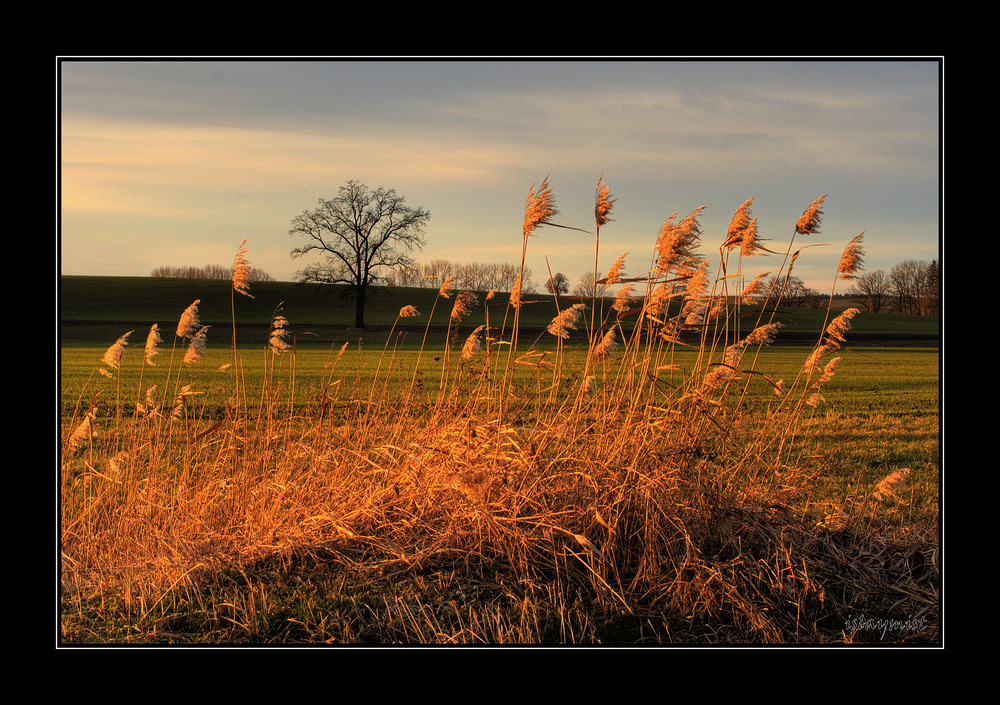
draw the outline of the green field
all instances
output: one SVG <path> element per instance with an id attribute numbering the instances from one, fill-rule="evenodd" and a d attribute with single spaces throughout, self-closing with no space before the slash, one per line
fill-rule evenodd
<path id="1" fill-rule="evenodd" d="M 411 331 L 403 344 L 418 348 L 429 315 L 434 308 L 435 345 L 441 342 L 451 300 L 441 300 L 435 305 L 437 288 L 377 288 L 366 308 L 366 331 L 352 331 L 354 308 L 340 287 L 267 282 L 253 284 L 253 299 L 237 296 L 235 303 L 238 343 L 265 348 L 267 328 L 278 307 L 303 345 L 327 347 L 342 341 L 369 340 L 368 346 L 382 346 L 402 306 L 415 305 L 422 317 L 398 321 L 397 330 Z M 63 276 L 60 281 L 59 299 L 60 333 L 64 345 L 93 343 L 99 347 L 108 345 L 128 330 L 136 329 L 141 338 L 154 322 L 171 332 L 182 313 L 195 299 L 199 300 L 201 323 L 214 326 L 210 339 L 229 345 L 232 329 L 232 287 L 228 281 L 166 279 L 142 277 L 99 277 Z M 922 346 L 937 347 L 940 335 L 940 319 L 889 314 L 861 314 L 854 319 L 851 331 L 851 345 Z M 785 323 L 780 342 L 815 343 L 828 315 L 825 309 L 781 308 L 775 320 Z M 557 313 L 556 303 L 550 294 L 525 295 L 524 299 L 538 302 L 523 307 L 520 326 L 539 335 Z M 488 305 L 491 326 L 502 325 L 509 296 L 501 291 Z M 485 293 L 479 292 L 479 304 L 461 324 L 468 330 L 486 322 Z M 833 312 L 848 307 L 848 302 L 837 302 Z M 577 299 L 561 297 L 562 305 Z"/>
<path id="2" fill-rule="evenodd" d="M 381 289 L 374 295 L 366 317 L 370 327 L 362 331 L 351 328 L 354 307 L 336 290 L 273 282 L 254 285 L 254 298 L 236 297 L 236 343 L 246 376 L 252 382 L 276 364 L 279 374 L 290 372 L 292 359 L 273 360 L 267 352 L 268 327 L 277 310 L 288 319 L 296 350 L 294 371 L 301 404 L 316 396 L 334 361 L 341 384 L 367 390 L 377 369 L 381 380 L 408 385 L 420 359 L 419 373 L 431 385 L 440 380 L 450 301 L 437 298 L 437 289 Z M 164 340 L 158 365 L 168 362 L 173 331 L 182 312 L 197 299 L 202 324 L 210 325 L 207 359 L 197 372 L 210 382 L 213 370 L 233 360 L 232 300 L 230 282 L 143 278 L 62 277 L 60 295 L 61 404 L 64 409 L 76 403 L 105 350 L 123 334 L 133 331 L 122 369 L 122 397 L 135 399 L 146 333 L 154 322 L 160 326 Z M 860 314 L 854 319 L 837 382 L 826 395 L 832 408 L 843 414 L 937 416 L 939 404 L 939 319 L 888 314 Z M 777 380 L 793 376 L 822 330 L 828 314 L 825 310 L 782 308 L 775 317 L 785 325 L 760 362 L 761 371 Z M 537 294 L 521 315 L 522 345 L 553 351 L 556 339 L 544 331 L 557 309 L 551 295 Z M 507 294 L 497 294 L 485 310 L 485 293 L 478 294 L 480 305 L 451 332 L 458 344 L 479 325 L 501 326 L 507 307 Z M 587 349 L 586 332 L 580 329 L 564 345 L 570 360 Z M 422 314 L 420 318 L 400 319 L 396 315 L 404 305 L 414 305 Z M 675 354 L 682 366 L 698 353 L 680 348 Z M 160 370 L 149 369 L 146 383 Z"/>

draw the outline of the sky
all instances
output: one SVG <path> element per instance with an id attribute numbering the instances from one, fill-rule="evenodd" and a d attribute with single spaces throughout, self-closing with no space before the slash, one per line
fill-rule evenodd
<path id="1" fill-rule="evenodd" d="M 364 58 L 59 58 L 56 63 L 58 90 L 58 266 L 61 274 L 146 276 L 159 266 L 231 265 L 244 237 L 249 261 L 279 281 L 292 281 L 297 270 L 320 257 L 292 259 L 289 252 L 302 242 L 289 235 L 292 218 L 335 196 L 349 180 L 397 191 L 409 205 L 431 213 L 418 261 L 519 262 L 525 199 L 547 176 L 559 213 L 553 222 L 588 232 L 542 226 L 528 242 L 527 261 L 539 286 L 548 271 L 565 273 L 572 283 L 595 266 L 594 198 L 601 175 L 616 201 L 611 221 L 600 229 L 599 275 L 625 252 L 627 276 L 646 274 L 663 221 L 702 208 L 700 253 L 716 262 L 735 209 L 749 197 L 765 247 L 784 254 L 799 216 L 820 196 L 825 196 L 820 234 L 796 237 L 794 250 L 806 244 L 792 274 L 823 293 L 834 289 L 837 263 L 850 240 L 863 232 L 865 270 L 888 269 L 905 260 L 941 261 L 943 242 L 943 99 L 941 58 L 735 58 Z M 783 257 L 771 255 L 743 262 L 744 273 L 778 272 Z"/>

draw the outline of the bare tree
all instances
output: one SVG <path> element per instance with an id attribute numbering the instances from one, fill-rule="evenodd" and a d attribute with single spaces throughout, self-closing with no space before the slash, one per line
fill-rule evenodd
<path id="1" fill-rule="evenodd" d="M 932 260 L 928 267 L 926 287 L 927 286 L 924 309 L 925 315 L 934 316 L 939 316 L 941 311 L 941 275 L 939 262 L 936 260 Z"/>
<path id="2" fill-rule="evenodd" d="M 446 280 L 455 273 L 455 264 L 447 259 L 439 258 L 423 265 L 423 277 L 424 281 L 423 286 L 431 288 L 440 288 Z"/>
<path id="3" fill-rule="evenodd" d="M 891 292 L 890 279 L 882 269 L 860 274 L 846 294 L 854 299 L 870 313 L 879 313 L 888 300 Z"/>
<path id="4" fill-rule="evenodd" d="M 387 284 L 394 286 L 407 287 L 418 287 L 423 286 L 422 277 L 422 271 L 421 266 L 415 263 L 408 266 L 402 266 L 393 272 L 383 277 Z"/>
<path id="5" fill-rule="evenodd" d="M 574 287 L 573 292 L 574 296 L 598 298 L 606 296 L 606 284 L 602 282 L 598 284 L 595 291 L 595 277 L 594 272 L 587 272 L 580 275 L 578 284 Z"/>
<path id="6" fill-rule="evenodd" d="M 931 300 L 936 297 L 938 270 L 936 263 L 929 264 L 923 261 L 907 260 L 892 267 L 889 273 L 892 306 L 899 313 L 911 315 L 926 315 L 932 304 L 936 309 L 937 303 Z"/>
<path id="7" fill-rule="evenodd" d="M 290 251 L 294 259 L 315 251 L 325 255 L 324 261 L 309 265 L 295 273 L 299 281 L 347 285 L 355 299 L 355 327 L 364 328 L 364 308 L 370 287 L 390 271 L 411 266 L 415 263 L 406 253 L 415 249 L 421 249 L 425 243 L 423 233 L 431 213 L 421 208 L 412 208 L 405 205 L 405 199 L 393 189 L 377 189 L 370 192 L 365 184 L 352 180 L 341 187 L 337 196 L 331 200 L 320 199 L 318 209 L 303 212 L 292 220 L 289 235 L 305 238 L 306 243 Z"/>
<path id="8" fill-rule="evenodd" d="M 548 292 L 555 294 L 564 294 L 569 292 L 569 284 L 568 279 L 565 274 L 558 272 L 545 282 L 545 287 Z"/>

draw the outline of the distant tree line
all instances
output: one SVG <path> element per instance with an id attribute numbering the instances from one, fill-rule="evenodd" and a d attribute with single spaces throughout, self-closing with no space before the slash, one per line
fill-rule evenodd
<path id="1" fill-rule="evenodd" d="M 859 274 L 847 291 L 835 295 L 835 299 L 848 299 L 870 313 L 891 312 L 907 315 L 940 316 L 940 268 L 938 262 L 908 260 L 892 267 L 889 271 L 879 270 Z M 455 276 L 456 286 L 481 291 L 511 291 L 519 271 L 518 265 L 503 263 L 458 263 L 445 259 L 436 260 L 393 271 L 384 280 L 387 285 L 433 288 L 440 287 L 447 278 Z M 779 293 L 782 306 L 819 308 L 827 305 L 830 295 L 811 288 L 796 276 L 776 278 L 772 276 L 765 281 L 763 291 L 769 292 L 773 301 Z M 594 272 L 581 274 L 572 292 L 574 296 L 594 297 Z M 545 278 L 544 289 L 551 293 L 553 284 L 558 295 L 570 292 L 569 280 L 562 272 Z M 537 291 L 530 269 L 526 268 L 522 292 L 531 293 Z M 596 296 L 610 296 L 615 294 L 599 282 Z"/>
<path id="2" fill-rule="evenodd" d="M 151 277 L 170 278 L 199 279 L 233 279 L 233 267 L 215 264 L 200 267 L 194 266 L 170 266 L 166 265 L 155 268 L 151 273 Z M 272 277 L 261 269 L 250 266 L 248 270 L 250 282 L 274 281 Z"/>
<path id="3" fill-rule="evenodd" d="M 860 274 L 846 294 L 858 304 L 873 313 L 886 312 L 924 316 L 940 316 L 941 282 L 940 267 L 937 261 L 928 262 L 912 260 L 907 260 L 892 267 L 888 272 L 877 270 Z"/>
<path id="4" fill-rule="evenodd" d="M 449 277 L 455 277 L 455 287 L 478 291 L 511 291 L 520 272 L 520 265 L 505 263 L 458 263 L 445 259 L 437 259 L 424 263 L 414 263 L 410 266 L 400 267 L 386 274 L 382 279 L 388 286 L 395 286 L 429 288 L 440 288 Z M 522 279 L 521 293 L 532 293 L 537 289 L 532 279 L 531 269 L 526 267 Z"/>

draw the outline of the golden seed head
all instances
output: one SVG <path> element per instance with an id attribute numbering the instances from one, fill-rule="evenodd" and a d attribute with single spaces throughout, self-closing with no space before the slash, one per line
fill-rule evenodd
<path id="1" fill-rule="evenodd" d="M 813 234 L 818 233 L 822 215 L 822 206 L 825 199 L 825 195 L 815 200 L 800 217 L 796 225 L 795 232 L 798 234 Z"/>
<path id="2" fill-rule="evenodd" d="M 534 191 L 534 182 L 530 188 L 526 202 L 523 229 L 524 237 L 531 236 L 536 228 L 550 223 L 552 218 L 559 213 L 555 206 L 554 196 L 548 183 L 548 176 L 546 176 L 537 192 Z"/>
<path id="3" fill-rule="evenodd" d="M 614 207 L 615 199 L 610 198 L 610 189 L 603 181 L 603 172 L 597 183 L 595 203 L 595 217 L 597 226 L 599 227 L 611 221 L 610 214 Z"/>
<path id="4" fill-rule="evenodd" d="M 205 353 L 207 338 L 207 331 L 210 326 L 202 326 L 191 338 L 186 352 L 182 361 L 189 364 L 196 364 L 201 362 Z"/>
<path id="5" fill-rule="evenodd" d="M 609 286 L 619 283 L 624 272 L 624 261 L 628 253 L 626 252 L 619 256 L 612 265 L 607 275 L 605 283 Z"/>
<path id="6" fill-rule="evenodd" d="M 107 349 L 102 358 L 102 362 L 113 368 L 118 369 L 124 357 L 127 344 L 127 340 L 133 331 L 132 330 L 120 337 L 116 342 Z"/>
<path id="7" fill-rule="evenodd" d="M 559 313 L 552 321 L 547 328 L 548 332 L 558 337 L 565 338 L 569 338 L 569 330 L 576 330 L 576 325 L 583 311 L 587 307 L 582 303 L 577 303 Z"/>
<path id="8" fill-rule="evenodd" d="M 839 278 L 845 280 L 855 279 L 858 272 L 862 269 L 863 259 L 863 248 L 862 246 L 864 231 L 851 240 L 844 252 L 841 259 L 837 270 Z"/>
<path id="9" fill-rule="evenodd" d="M 195 301 L 184 311 L 179 322 L 176 333 L 178 337 L 190 337 L 196 333 L 200 327 L 198 312 L 200 299 Z"/>
<path id="10" fill-rule="evenodd" d="M 147 364 L 154 366 L 153 359 L 159 352 L 157 347 L 162 340 L 158 328 L 158 324 L 153 324 L 147 336 L 145 347 L 145 359 Z"/>
<path id="11" fill-rule="evenodd" d="M 477 303 L 477 298 L 474 293 L 467 291 L 460 291 L 456 296 L 450 317 L 452 322 L 457 323 L 464 319 L 464 317 L 470 314 L 473 306 Z"/>
<path id="12" fill-rule="evenodd" d="M 232 282 L 234 290 L 251 298 L 255 298 L 249 293 L 250 273 L 250 263 L 246 260 L 245 255 L 247 251 L 245 247 L 246 239 L 244 238 L 238 250 L 234 261 Z"/>

